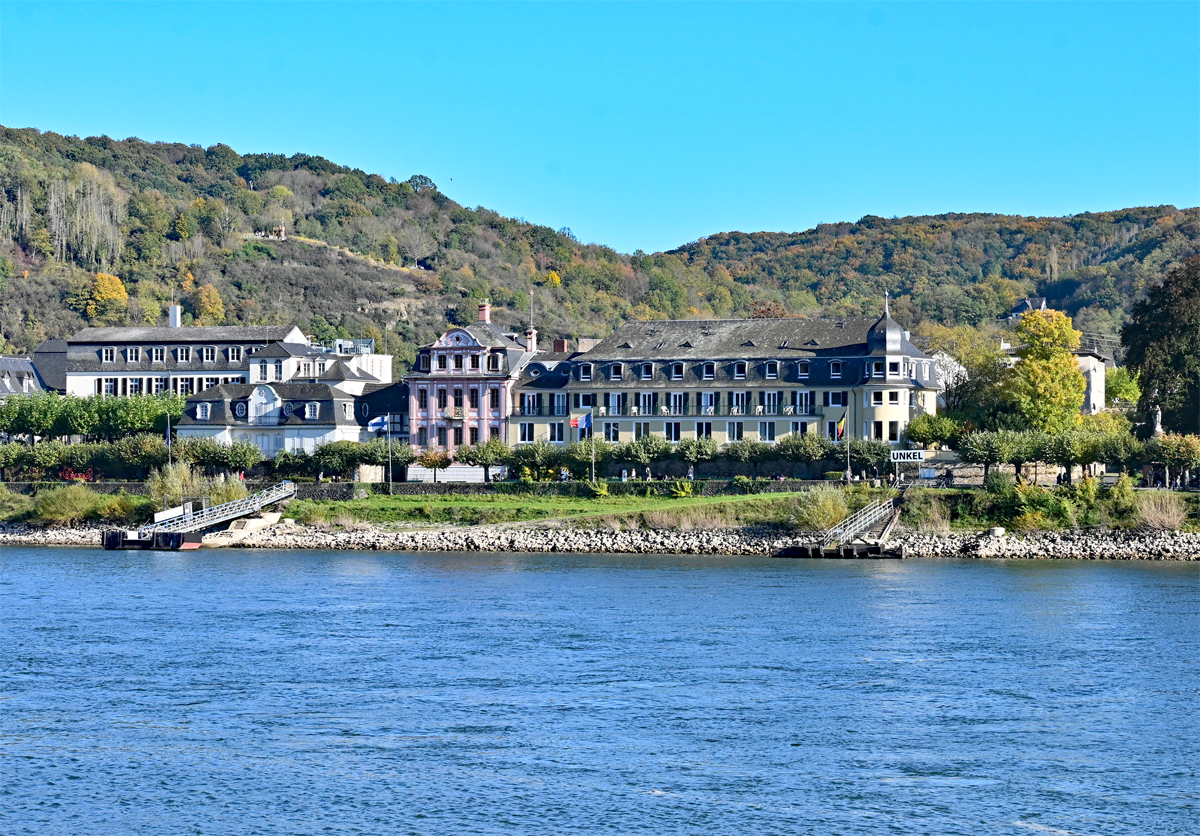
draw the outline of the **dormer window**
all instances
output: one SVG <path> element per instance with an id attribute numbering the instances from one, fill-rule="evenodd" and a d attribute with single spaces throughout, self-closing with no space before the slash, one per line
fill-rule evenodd
<path id="1" fill-rule="evenodd" d="M 842 361 L 832 361 L 830 364 L 830 377 L 833 379 L 840 379 L 842 376 Z"/>
<path id="2" fill-rule="evenodd" d="M 177 362 L 182 363 L 187 363 L 191 362 L 191 351 L 190 347 L 181 347 L 177 349 Z"/>
<path id="3" fill-rule="evenodd" d="M 448 360 L 446 355 L 440 354 L 437 358 L 437 367 L 439 371 L 443 371 L 447 370 L 448 366 Z"/>
<path id="4" fill-rule="evenodd" d="M 215 361 L 215 348 L 211 347 L 204 347 L 202 350 L 203 363 L 211 363 Z"/>
<path id="5" fill-rule="evenodd" d="M 884 373 L 883 369 L 884 365 L 882 361 L 875 361 L 873 364 L 873 376 L 882 377 Z"/>
<path id="6" fill-rule="evenodd" d="M 888 367 L 888 372 L 889 376 L 899 376 L 900 372 L 900 362 L 889 362 Z"/>
<path id="7" fill-rule="evenodd" d="M 101 348 L 101 361 L 105 363 L 110 363 L 114 362 L 115 352 L 115 348 Z"/>
<path id="8" fill-rule="evenodd" d="M 747 364 L 744 362 L 738 362 L 734 364 L 734 379 L 745 379 L 747 372 Z"/>
<path id="9" fill-rule="evenodd" d="M 305 406 L 305 418 L 310 420 L 318 418 L 319 408 L 319 403 L 307 403 Z"/>
<path id="10" fill-rule="evenodd" d="M 126 350 L 126 358 L 128 363 L 136 363 L 140 362 L 140 348 L 136 347 L 131 347 Z"/>
<path id="11" fill-rule="evenodd" d="M 715 377 L 715 363 L 708 362 L 703 364 L 702 369 L 702 378 L 705 380 L 713 380 Z"/>
<path id="12" fill-rule="evenodd" d="M 649 380 L 653 378 L 653 365 L 649 363 L 641 365 L 641 379 L 645 380 Z"/>
<path id="13" fill-rule="evenodd" d="M 200 403 L 197 407 L 197 420 L 202 421 L 208 421 L 210 418 L 210 404 L 206 403 Z"/>
<path id="14" fill-rule="evenodd" d="M 312 366 L 311 362 L 303 362 L 301 368 L 301 376 L 307 378 L 312 377 Z"/>
<path id="15" fill-rule="evenodd" d="M 228 358 L 230 363 L 240 363 L 242 359 L 242 348 L 239 346 L 233 346 L 228 349 Z"/>
<path id="16" fill-rule="evenodd" d="M 672 363 L 671 370 L 672 378 L 676 380 L 682 380 L 684 376 L 684 363 Z"/>
<path id="17" fill-rule="evenodd" d="M 810 369 L 810 362 L 800 362 L 798 365 L 798 376 L 802 379 L 806 379 L 809 377 Z"/>
<path id="18" fill-rule="evenodd" d="M 580 381 L 591 381 L 592 377 L 592 364 L 588 363 L 585 363 L 580 365 Z"/>
<path id="19" fill-rule="evenodd" d="M 317 371 L 318 375 L 325 375 L 327 368 L 326 362 L 320 361 L 317 365 Z"/>
<path id="20" fill-rule="evenodd" d="M 615 380 L 621 380 L 623 373 L 623 364 L 619 363 L 614 363 L 610 368 L 610 379 Z"/>
<path id="21" fill-rule="evenodd" d="M 769 379 L 774 379 L 778 378 L 778 363 L 775 361 L 770 361 L 765 364 L 765 377 Z"/>
<path id="22" fill-rule="evenodd" d="M 428 354 L 422 354 L 419 359 L 419 368 L 421 371 L 428 372 L 430 369 L 430 359 Z"/>
<path id="23" fill-rule="evenodd" d="M 488 354 L 488 370 L 492 372 L 497 372 L 500 368 L 500 354 Z"/>
<path id="24" fill-rule="evenodd" d="M 153 364 L 154 363 L 160 364 L 164 363 L 165 351 L 163 347 L 156 347 L 151 350 Z"/>
<path id="25" fill-rule="evenodd" d="M 352 404 L 345 401 L 342 405 L 343 417 L 348 420 L 353 417 L 352 410 Z"/>

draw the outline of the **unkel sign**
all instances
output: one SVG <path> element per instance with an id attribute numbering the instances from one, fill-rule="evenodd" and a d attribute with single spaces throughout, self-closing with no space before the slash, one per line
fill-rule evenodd
<path id="1" fill-rule="evenodd" d="M 923 462 L 925 458 L 926 451 L 920 450 L 913 451 L 911 450 L 894 450 L 889 453 L 892 463 Z"/>

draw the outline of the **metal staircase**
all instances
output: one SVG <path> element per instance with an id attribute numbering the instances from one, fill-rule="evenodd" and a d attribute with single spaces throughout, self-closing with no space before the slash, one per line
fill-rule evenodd
<path id="1" fill-rule="evenodd" d="M 295 485 L 290 481 L 284 481 L 279 484 L 235 501 L 220 504 L 193 514 L 187 514 L 144 526 L 138 529 L 138 538 L 143 539 L 157 533 L 192 532 L 256 512 L 271 504 L 293 496 L 295 492 Z"/>
<path id="2" fill-rule="evenodd" d="M 882 520 L 892 515 L 894 511 L 894 504 L 892 498 L 882 501 L 874 501 L 824 532 L 820 539 L 821 547 L 827 547 L 835 542 L 842 543 L 850 541 L 868 531 Z"/>

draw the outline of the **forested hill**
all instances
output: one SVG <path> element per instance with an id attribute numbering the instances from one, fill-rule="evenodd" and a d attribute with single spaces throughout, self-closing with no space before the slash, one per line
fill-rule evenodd
<path id="1" fill-rule="evenodd" d="M 451 322 L 473 320 L 477 299 L 491 298 L 500 325 L 524 329 L 532 301 L 536 326 L 545 337 L 603 336 L 625 319 L 878 313 L 884 288 L 900 297 L 893 308 L 910 327 L 923 321 L 975 324 L 993 320 L 1022 295 L 1048 295 L 1076 315 L 1087 330 L 1113 333 L 1131 302 L 1171 265 L 1200 250 L 1196 211 L 1159 207 L 1056 219 L 963 215 L 885 220 L 871 217 L 794 234 L 732 233 L 711 236 L 670 253 L 624 255 L 602 245 L 581 243 L 570 233 L 458 204 L 420 174 L 401 183 L 310 155 L 240 154 L 228 147 L 76 137 L 0 126 L 0 351 L 29 351 L 46 337 L 63 337 L 88 324 L 163 323 L 171 300 L 183 302 L 188 322 L 242 324 L 295 322 L 316 337 L 381 336 L 402 361 Z M 253 236 L 284 227 L 286 242 Z"/>

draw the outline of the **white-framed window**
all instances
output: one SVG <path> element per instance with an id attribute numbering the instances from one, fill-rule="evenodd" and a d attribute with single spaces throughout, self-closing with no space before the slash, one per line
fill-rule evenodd
<path id="1" fill-rule="evenodd" d="M 681 422 L 664 422 L 664 432 L 666 440 L 673 443 L 678 443 L 681 439 Z"/>
<path id="2" fill-rule="evenodd" d="M 793 421 L 791 424 L 791 433 L 794 435 L 806 435 L 808 426 L 806 422 L 801 422 Z"/>
<path id="3" fill-rule="evenodd" d="M 888 442 L 895 442 L 899 440 L 899 421 L 888 421 Z"/>
<path id="4" fill-rule="evenodd" d="M 444 354 L 439 354 L 437 357 L 437 367 L 439 371 L 444 371 L 448 369 L 448 357 Z"/>
<path id="5" fill-rule="evenodd" d="M 274 364 L 275 380 L 279 381 L 283 380 L 283 360 L 276 360 Z"/>
<path id="6" fill-rule="evenodd" d="M 219 378 L 215 377 L 205 377 L 203 380 L 203 388 L 205 389 L 217 386 L 219 383 Z"/>
<path id="7" fill-rule="evenodd" d="M 193 389 L 192 378 L 188 377 L 177 378 L 178 390 L 178 394 L 182 396 L 193 394 Z"/>
<path id="8" fill-rule="evenodd" d="M 712 422 L 696 422 L 695 429 L 696 439 L 712 438 Z"/>
<path id="9" fill-rule="evenodd" d="M 872 376 L 878 377 L 882 377 L 884 373 L 884 365 L 883 361 L 874 361 L 872 365 Z"/>
<path id="10" fill-rule="evenodd" d="M 101 361 L 105 363 L 113 363 L 115 356 L 115 349 L 110 347 L 101 348 Z"/>
<path id="11" fill-rule="evenodd" d="M 131 347 L 126 349 L 126 356 L 127 362 L 134 363 L 140 362 L 141 350 L 137 347 Z"/>
<path id="12" fill-rule="evenodd" d="M 809 377 L 810 369 L 810 363 L 806 361 L 801 361 L 798 365 L 798 375 L 800 379 L 806 379 Z"/>
<path id="13" fill-rule="evenodd" d="M 319 403 L 309 403 L 305 404 L 305 418 L 311 420 L 317 418 L 319 413 Z"/>
<path id="14" fill-rule="evenodd" d="M 164 362 L 165 354 L 165 349 L 161 347 L 155 347 L 151 349 L 152 363 L 160 364 Z"/>
<path id="15" fill-rule="evenodd" d="M 888 391 L 888 401 L 889 405 L 900 405 L 900 391 Z"/>
<path id="16" fill-rule="evenodd" d="M 204 421 L 208 421 L 210 416 L 210 405 L 207 403 L 201 403 L 197 405 L 197 420 Z"/>
<path id="17" fill-rule="evenodd" d="M 889 362 L 888 367 L 888 376 L 900 376 L 900 362 Z"/>
<path id="18" fill-rule="evenodd" d="M 873 432 L 872 436 L 874 440 L 883 440 L 884 424 L 882 421 L 874 421 L 872 423 Z"/>
<path id="19" fill-rule="evenodd" d="M 646 363 L 641 365 L 641 379 L 646 380 L 651 380 L 653 377 L 653 365 L 649 363 Z"/>
<path id="20" fill-rule="evenodd" d="M 702 369 L 702 378 L 705 380 L 713 380 L 715 377 L 715 363 L 708 362 L 703 364 Z"/>
<path id="21" fill-rule="evenodd" d="M 744 362 L 736 362 L 734 365 L 734 379 L 745 379 L 747 371 L 747 364 Z"/>
<path id="22" fill-rule="evenodd" d="M 268 364 L 266 360 L 260 360 L 259 365 L 259 377 L 261 381 L 265 381 L 269 379 Z"/>
<path id="23" fill-rule="evenodd" d="M 142 378 L 138 377 L 134 377 L 128 379 L 128 392 L 130 396 L 142 394 Z"/>
<path id="24" fill-rule="evenodd" d="M 422 354 L 418 359 L 418 367 L 420 371 L 427 372 L 430 370 L 430 359 L 428 354 Z"/>
<path id="25" fill-rule="evenodd" d="M 620 424 L 617 422 L 605 422 L 603 425 L 604 439 L 610 443 L 620 443 Z"/>
<path id="26" fill-rule="evenodd" d="M 521 443 L 533 443 L 535 436 L 535 424 L 531 422 L 519 424 L 519 439 Z"/>
<path id="27" fill-rule="evenodd" d="M 872 391 L 871 394 L 871 406 L 883 406 L 883 391 Z"/>
<path id="28" fill-rule="evenodd" d="M 778 378 L 778 363 L 775 361 L 768 361 L 765 365 L 765 375 L 767 379 L 774 379 Z"/>
<path id="29" fill-rule="evenodd" d="M 212 347 L 204 347 L 202 350 L 202 358 L 204 363 L 211 363 L 215 361 L 216 348 Z"/>
<path id="30" fill-rule="evenodd" d="M 833 379 L 840 379 L 842 376 L 842 361 L 832 361 L 830 364 L 830 377 Z"/>
<path id="31" fill-rule="evenodd" d="M 591 381 L 592 377 L 592 363 L 584 363 L 579 366 L 580 372 L 580 381 Z"/>
<path id="32" fill-rule="evenodd" d="M 674 380 L 682 380 L 684 376 L 684 363 L 677 362 L 672 364 L 671 369 L 671 375 Z"/>
<path id="33" fill-rule="evenodd" d="M 324 375 L 327 369 L 327 365 L 325 361 L 319 361 L 317 364 L 317 375 Z"/>
<path id="34" fill-rule="evenodd" d="M 454 369 L 459 371 L 463 370 L 464 366 L 464 360 L 463 355 L 459 354 L 454 354 L 454 360 L 453 365 Z"/>
<path id="35" fill-rule="evenodd" d="M 480 369 L 479 355 L 475 354 L 471 354 L 470 359 L 469 366 L 471 370 L 475 370 L 476 371 Z M 476 436 L 477 434 L 477 427 L 476 429 Z"/>
<path id="36" fill-rule="evenodd" d="M 651 435 L 650 422 L 634 422 L 634 434 L 635 440 L 650 436 Z"/>
<path id="37" fill-rule="evenodd" d="M 826 421 L 826 434 L 829 439 L 837 440 L 838 436 L 837 431 L 837 421 Z"/>
<path id="38" fill-rule="evenodd" d="M 774 422 L 759 422 L 759 440 L 765 442 L 774 443 L 776 439 L 776 428 Z"/>
<path id="39" fill-rule="evenodd" d="M 187 363 L 191 362 L 191 347 L 181 347 L 177 349 L 177 362 L 182 363 Z"/>
<path id="40" fill-rule="evenodd" d="M 549 429 L 549 441 L 553 443 L 563 443 L 565 440 L 565 426 L 563 422 L 552 422 L 548 425 Z"/>
<path id="41" fill-rule="evenodd" d="M 488 355 L 488 370 L 492 372 L 500 371 L 500 354 L 493 353 Z"/>
<path id="42" fill-rule="evenodd" d="M 168 387 L 168 379 L 165 377 L 153 377 L 153 394 L 160 394 L 166 391 Z"/>
<path id="43" fill-rule="evenodd" d="M 727 441 L 738 441 L 743 440 L 744 432 L 744 427 L 743 422 L 727 422 Z"/>
<path id="44" fill-rule="evenodd" d="M 619 363 L 615 363 L 610 366 L 610 379 L 619 380 L 623 377 L 623 364 Z"/>
<path id="45" fill-rule="evenodd" d="M 228 360 L 232 363 L 240 363 L 242 359 L 242 348 L 239 346 L 233 346 L 228 348 L 227 352 Z"/>
<path id="46" fill-rule="evenodd" d="M 353 416 L 352 408 L 352 404 L 345 402 L 342 405 L 343 417 L 350 420 Z"/>
<path id="47" fill-rule="evenodd" d="M 301 377 L 307 378 L 312 377 L 312 366 L 311 362 L 305 362 L 301 364 Z"/>

